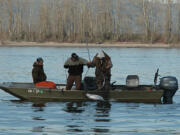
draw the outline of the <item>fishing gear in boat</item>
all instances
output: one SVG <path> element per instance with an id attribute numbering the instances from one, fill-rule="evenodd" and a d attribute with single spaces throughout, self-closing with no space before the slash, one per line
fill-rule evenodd
<path id="1" fill-rule="evenodd" d="M 154 79 L 154 85 L 156 88 L 157 80 L 157 79 L 159 75 L 159 68 L 158 68 L 155 74 Z"/>

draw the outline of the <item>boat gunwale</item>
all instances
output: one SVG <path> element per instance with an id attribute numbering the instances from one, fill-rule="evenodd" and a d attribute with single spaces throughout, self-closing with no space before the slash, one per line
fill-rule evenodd
<path id="1" fill-rule="evenodd" d="M 146 91 L 148 90 L 143 90 L 143 88 L 152 88 L 152 91 L 155 91 L 164 90 L 162 89 L 157 86 L 155 86 L 151 84 L 141 84 L 143 85 L 139 85 L 138 87 L 129 87 L 125 85 L 112 85 L 116 87 L 115 89 L 111 90 L 106 90 L 109 91 Z M 32 84 L 32 87 L 27 87 L 30 88 L 34 88 L 46 90 L 50 90 L 65 91 L 89 91 L 87 92 L 96 91 L 106 91 L 102 89 L 103 90 L 83 90 L 85 89 L 80 90 L 70 89 L 72 90 L 58 89 L 60 88 L 53 89 L 46 87 L 38 87 L 34 86 L 32 82 L 24 82 L 26 83 L 22 82 L 4 82 L 0 84 L 0 87 L 19 89 L 20 88 L 28 88 L 26 87 L 16 87 L 12 85 L 9 86 L 5 84 L 11 83 L 12 84 Z M 56 84 L 56 86 L 66 86 L 66 84 Z M 140 89 L 142 90 L 139 90 Z"/>

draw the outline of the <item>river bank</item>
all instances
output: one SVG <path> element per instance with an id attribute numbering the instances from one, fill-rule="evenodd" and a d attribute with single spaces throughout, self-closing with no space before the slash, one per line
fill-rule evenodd
<path id="1" fill-rule="evenodd" d="M 88 43 L 88 47 L 93 47 L 91 48 L 100 47 L 107 48 L 105 47 L 120 48 L 179 48 L 180 46 L 179 44 L 171 44 L 157 43 L 153 44 L 149 43 L 145 43 L 129 42 L 107 42 L 103 43 Z M 37 46 L 42 47 L 78 47 L 83 48 L 87 46 L 87 44 L 85 43 L 67 43 L 49 42 L 23 42 L 5 41 L 1 41 L 0 44 L 1 47 L 7 46 L 8 47 L 14 47 L 12 46 L 19 47 L 33 47 Z"/>

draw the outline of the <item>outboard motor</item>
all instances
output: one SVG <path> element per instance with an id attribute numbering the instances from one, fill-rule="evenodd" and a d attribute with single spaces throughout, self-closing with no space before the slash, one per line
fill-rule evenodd
<path id="1" fill-rule="evenodd" d="M 159 87 L 164 90 L 163 97 L 163 103 L 166 104 L 172 104 L 173 102 L 173 100 L 172 99 L 174 95 L 178 89 L 178 79 L 177 81 L 176 77 L 171 76 L 167 76 L 162 78 L 161 77 Z"/>
<path id="2" fill-rule="evenodd" d="M 86 76 L 83 81 L 83 84 L 84 90 L 96 90 L 97 88 L 96 81 L 96 77 L 94 77 Z"/>

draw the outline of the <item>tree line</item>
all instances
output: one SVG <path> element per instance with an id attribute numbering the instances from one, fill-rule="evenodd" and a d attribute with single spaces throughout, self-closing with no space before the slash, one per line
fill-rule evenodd
<path id="1" fill-rule="evenodd" d="M 100 42 L 132 42 L 155 43 L 161 42 L 162 43 L 176 43 L 180 42 L 180 2 L 175 2 L 172 0 L 101 0 L 29 0 L 0 0 L 0 40 L 2 41 L 6 40 L 17 41 L 28 41 L 43 42 L 47 41 L 64 42 L 77 42 L 81 43 L 85 42 L 86 37 L 88 36 L 88 40 L 93 43 Z"/>

